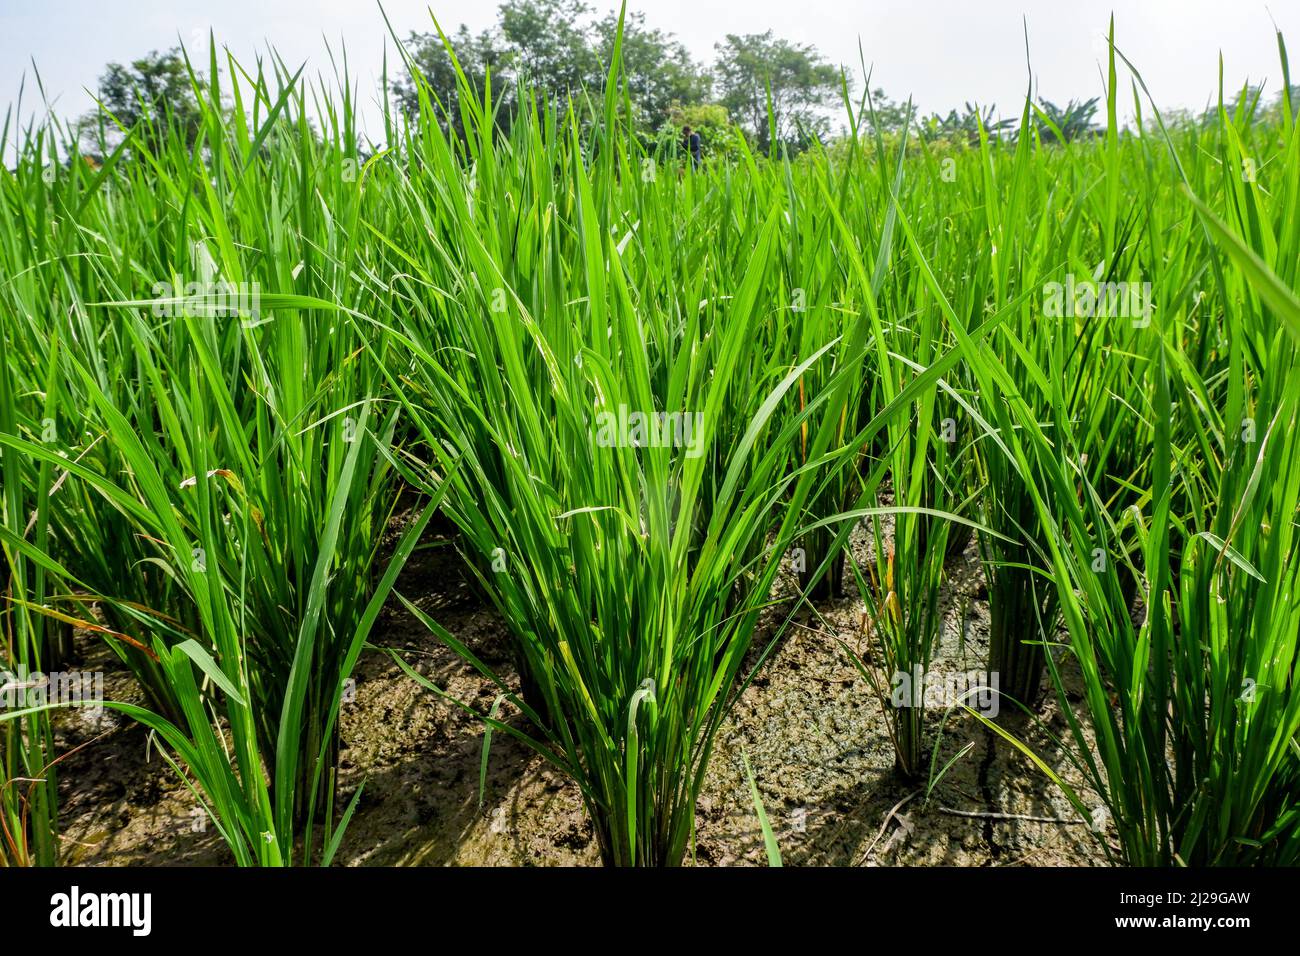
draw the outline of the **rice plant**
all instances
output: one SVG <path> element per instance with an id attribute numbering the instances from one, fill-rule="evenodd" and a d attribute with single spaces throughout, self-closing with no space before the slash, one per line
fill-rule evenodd
<path id="1" fill-rule="evenodd" d="M 278 66 L 234 85 L 235 114 L 227 115 L 215 78 L 201 92 L 203 130 L 192 154 L 183 140 L 124 131 L 135 162 L 110 165 L 93 178 L 74 160 L 67 175 L 26 180 L 28 211 L 13 221 L 5 242 L 16 266 L 6 295 L 21 322 L 13 342 L 46 377 L 28 384 L 28 395 L 44 395 L 43 420 L 56 442 L 14 419 L 4 430 L 6 453 L 33 462 L 46 488 L 36 539 L 17 531 L 7 542 L 65 587 L 56 595 L 38 576 L 20 614 L 68 617 L 106 633 L 147 690 L 154 728 L 188 755 L 183 764 L 200 779 L 207 803 L 240 861 L 279 862 L 313 854 L 313 823 L 332 806 L 340 694 L 378 610 L 379 544 L 397 500 L 389 452 L 398 420 L 376 391 L 383 380 L 341 302 L 360 303 L 350 262 L 363 184 L 344 174 L 353 95 L 344 87 L 330 152 L 307 128 L 303 86 Z M 321 217 L 299 204 L 292 232 L 276 210 L 287 178 L 318 189 L 333 181 L 334 214 Z M 76 204 L 84 209 L 85 231 L 57 230 L 53 249 L 21 241 L 31 220 Z M 234 741 L 227 747 L 208 708 L 216 708 Z M 105 611 L 107 627 L 85 613 L 92 600 Z M 148 145 L 158 140 L 170 153 L 156 156 Z M 217 77 L 215 44 L 208 76 Z"/>
<path id="2" fill-rule="evenodd" d="M 1287 105 L 1280 139 L 1253 148 L 1277 150 L 1277 195 L 1267 195 L 1249 180 L 1224 174 L 1248 151 L 1250 112 L 1227 113 L 1221 98 L 1218 127 L 1173 134 L 1155 112 L 1159 138 L 1133 147 L 1160 151 L 1176 173 L 1184 216 L 1167 227 L 1163 208 L 1153 201 L 1145 210 L 1155 234 L 1182 252 L 1168 258 L 1158 279 L 1165 294 L 1129 359 L 1137 382 L 1129 441 L 1150 451 L 1125 519 L 1111 513 L 1098 479 L 1087 472 L 1062 392 L 1026 357 L 1033 378 L 1046 387 L 1008 402 L 1015 458 L 1038 478 L 1028 484 L 1044 528 L 1070 648 L 1084 679 L 1086 714 L 1079 720 L 1068 710 L 1077 759 L 1104 806 L 1080 809 L 1113 822 L 1119 836 L 1118 860 L 1135 865 L 1293 864 L 1297 859 L 1295 662 L 1296 482 L 1290 423 L 1295 418 L 1295 352 L 1300 325 L 1296 295 L 1279 275 L 1294 271 L 1293 199 L 1297 181 L 1294 111 Z M 1201 195 L 1228 194 L 1230 221 L 1208 206 Z M 1141 613 L 1133 614 L 1124 578 L 1135 573 Z M 1060 668 L 1047 658 L 1054 685 L 1065 700 Z M 1216 160 L 1186 163 L 1197 149 Z M 1045 421 L 1037 421 L 1033 408 L 1051 406 Z M 1096 741 L 1089 746 L 1082 729 L 1086 718 Z"/>

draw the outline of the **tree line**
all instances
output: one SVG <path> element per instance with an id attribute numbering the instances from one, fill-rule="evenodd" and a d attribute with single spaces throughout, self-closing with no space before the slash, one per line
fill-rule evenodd
<path id="1" fill-rule="evenodd" d="M 778 38 L 771 31 L 755 34 L 729 34 L 716 45 L 713 65 L 698 63 L 673 33 L 648 25 L 642 13 L 630 12 L 624 20 L 621 59 L 634 128 L 648 139 L 686 124 L 713 136 L 734 121 L 761 153 L 770 151 L 773 140 L 797 149 L 830 133 L 829 111 L 839 96 L 841 74 L 813 47 Z M 559 99 L 603 86 L 620 22 L 615 11 L 597 19 L 583 0 L 507 0 L 499 6 L 496 25 L 476 34 L 463 25 L 448 38 L 460 67 L 477 89 L 491 88 L 503 124 L 519 106 L 513 100 L 519 81 L 527 80 L 535 96 Z M 442 122 L 459 131 L 457 76 L 442 38 L 435 32 L 412 32 L 403 45 L 443 107 Z M 409 72 L 391 85 L 399 106 L 416 115 L 418 103 L 417 85 Z M 769 89 L 774 123 L 768 120 Z"/>
<path id="2" fill-rule="evenodd" d="M 649 25 L 643 13 L 628 12 L 624 22 L 620 61 L 634 130 L 646 142 L 673 140 L 687 124 L 701 134 L 706 153 L 731 153 L 742 134 L 753 150 L 766 155 L 776 147 L 793 153 L 833 137 L 831 119 L 841 98 L 852 95 L 852 80 L 811 45 L 797 43 L 766 33 L 729 34 L 715 45 L 712 64 L 697 62 L 675 34 Z M 421 86 L 430 97 L 434 114 L 447 132 L 463 135 L 457 65 L 478 92 L 490 88 L 499 126 L 507 130 L 520 105 L 518 92 L 526 87 L 541 104 L 603 89 L 620 21 L 616 12 L 598 18 L 583 0 L 503 0 L 493 26 L 475 33 L 463 24 L 443 37 L 436 32 L 411 32 L 402 43 L 406 63 L 384 91 L 397 112 L 414 122 L 420 115 Z M 151 53 L 128 64 L 109 63 L 97 89 L 102 108 L 85 116 L 82 128 L 85 139 L 103 143 L 112 123 L 137 130 L 147 140 L 178 130 L 196 139 L 200 112 L 195 97 L 203 79 L 179 48 Z M 981 126 L 992 137 L 1015 137 L 1018 120 L 995 118 L 994 109 L 966 103 L 963 109 L 922 116 L 908 103 L 891 100 L 881 88 L 855 99 L 855 108 L 868 110 L 867 128 L 890 135 L 908 127 L 925 138 L 977 142 Z M 1071 140 L 1098 134 L 1098 98 L 1070 102 L 1063 107 L 1039 97 L 1030 119 L 1044 141 Z M 1260 96 L 1258 87 L 1237 94 L 1234 104 Z M 1183 121 L 1214 120 L 1210 109 L 1204 117 L 1182 116 Z"/>

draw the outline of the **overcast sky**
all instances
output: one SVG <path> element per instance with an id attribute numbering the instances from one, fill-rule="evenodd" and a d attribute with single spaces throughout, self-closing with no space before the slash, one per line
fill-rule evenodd
<path id="1" fill-rule="evenodd" d="M 872 0 L 743 0 L 723 3 L 704 0 L 638 0 L 629 7 L 644 12 L 650 25 L 675 33 L 698 60 L 713 60 L 713 44 L 727 33 L 751 33 L 773 28 L 779 36 L 816 46 L 828 60 L 859 72 L 858 43 L 874 72 L 872 82 L 898 100 L 912 94 L 923 112 L 945 112 L 966 102 L 995 103 L 1003 114 L 1018 115 L 1027 82 L 1021 19 L 1027 20 L 1033 71 L 1039 94 L 1058 103 L 1101 94 L 1107 17 L 1115 10 L 1118 46 L 1140 68 L 1159 106 L 1202 107 L 1214 96 L 1220 52 L 1229 86 L 1263 80 L 1274 93 L 1282 82 L 1273 24 L 1300 50 L 1300 0 Z M 205 49 L 208 29 L 244 63 L 271 44 L 294 67 L 304 61 L 328 73 L 326 40 L 338 50 L 345 40 L 352 68 L 363 89 L 363 115 L 371 135 L 379 136 L 375 99 L 385 42 L 392 46 L 377 6 L 367 0 L 223 0 L 219 3 L 190 0 L 0 0 L 0 114 L 15 100 L 25 72 L 24 114 L 40 104 L 33 80 L 33 61 L 57 113 L 75 116 L 90 106 L 88 94 L 108 61 L 123 61 L 182 42 Z M 464 22 L 476 31 L 495 23 L 497 0 L 387 0 L 384 5 L 398 34 L 430 29 L 428 6 L 447 29 Z M 617 0 L 588 0 L 598 14 L 618 6 Z M 1131 115 L 1128 92 L 1120 99 Z"/>

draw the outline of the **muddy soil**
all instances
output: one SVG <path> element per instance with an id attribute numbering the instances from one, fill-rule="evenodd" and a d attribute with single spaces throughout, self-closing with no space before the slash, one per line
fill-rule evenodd
<path id="1" fill-rule="evenodd" d="M 766 865 L 766 855 L 741 756 L 747 755 L 786 865 L 1104 865 L 1099 841 L 1053 784 L 1021 754 L 970 717 L 954 717 L 938 732 L 943 710 L 931 711 L 931 742 L 939 739 L 935 768 L 949 767 L 934 784 L 903 781 L 896 771 L 884 709 L 839 642 L 864 650 L 862 602 L 853 594 L 801 613 L 777 640 L 766 663 L 720 730 L 698 807 L 697 838 L 687 862 L 699 865 Z M 346 800 L 364 780 L 365 789 L 338 856 L 344 865 L 596 865 L 599 854 L 577 790 L 523 744 L 500 732 L 493 737 L 483 791 L 479 790 L 484 728 L 477 719 L 404 676 L 385 649 L 393 649 L 446 693 L 486 713 L 499 691 L 435 638 L 394 600 L 376 628 L 342 716 L 341 792 Z M 100 717 L 75 709 L 58 718 L 60 789 L 67 861 L 85 865 L 226 865 L 232 859 L 190 793 L 140 727 L 106 710 Z M 513 682 L 505 626 L 468 585 L 452 538 L 444 533 L 413 555 L 398 584 L 404 596 L 467 644 L 508 682 Z M 988 621 L 982 575 L 973 545 L 950 563 L 938 673 L 977 672 L 986 658 Z M 1098 802 L 1054 739 L 1069 739 L 1068 727 L 1051 693 L 1035 720 L 1003 713 L 1005 722 L 1094 807 Z M 100 640 L 79 633 L 77 647 L 83 669 L 104 669 L 106 697 L 139 701 L 140 691 Z M 770 641 L 784 613 L 772 613 L 756 640 L 752 661 Z M 852 544 L 860 562 L 870 553 L 866 534 L 860 530 Z M 524 730 L 527 722 L 504 703 L 499 715 Z M 1067 660 L 1063 660 L 1067 692 L 1078 702 Z M 791 592 L 793 573 L 778 583 L 778 594 Z"/>

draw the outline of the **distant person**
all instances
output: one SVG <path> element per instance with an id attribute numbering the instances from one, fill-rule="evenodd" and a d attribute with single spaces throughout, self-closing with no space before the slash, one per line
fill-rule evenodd
<path id="1" fill-rule="evenodd" d="M 701 163 L 702 157 L 701 152 L 702 148 L 700 135 L 688 125 L 683 127 L 683 138 L 682 147 L 691 157 L 693 168 L 698 169 Z"/>

